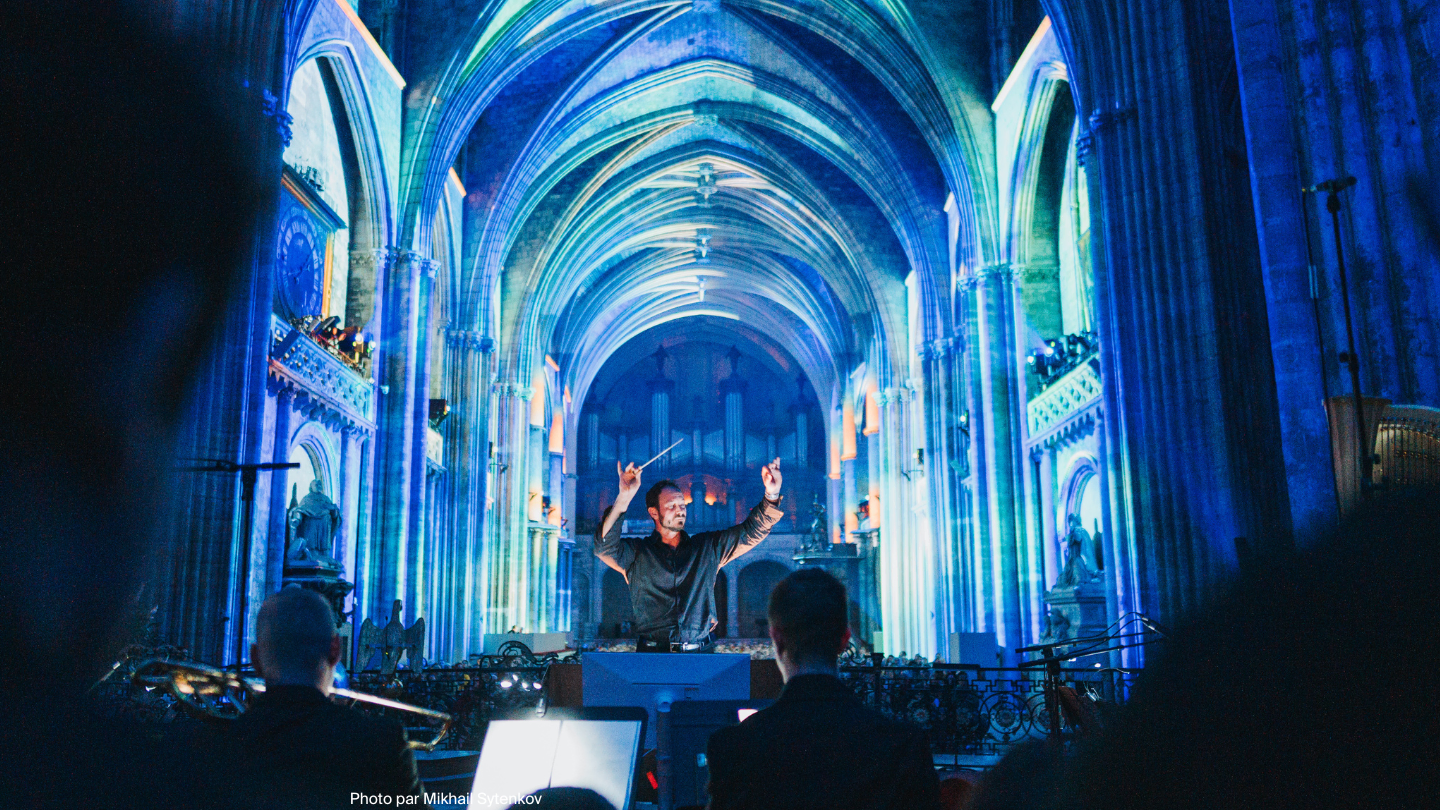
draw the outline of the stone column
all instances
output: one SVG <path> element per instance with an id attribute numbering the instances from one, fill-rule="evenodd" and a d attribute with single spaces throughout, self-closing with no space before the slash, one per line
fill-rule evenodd
<path id="1" fill-rule="evenodd" d="M 725 409 L 725 463 L 727 471 L 734 474 L 743 470 L 745 466 L 745 435 L 743 399 L 748 386 L 746 382 L 733 375 L 720 383 L 720 390 L 724 399 Z"/>
<path id="2" fill-rule="evenodd" d="M 226 473 L 181 473 L 174 478 L 173 517 L 163 528 L 149 574 L 149 597 L 157 603 L 161 637 L 207 662 L 230 662 L 243 590 L 237 576 L 243 547 L 239 475 Z M 270 456 L 262 431 L 274 296 L 276 222 L 273 208 L 257 219 L 251 265 L 240 273 L 213 339 L 197 366 L 183 409 L 175 449 L 175 457 L 219 459 L 234 463 L 259 463 Z M 284 42 L 284 10 L 275 4 L 241 16 L 217 5 L 187 7 L 168 21 L 203 40 L 195 44 L 223 57 L 223 74 L 247 86 L 246 109 L 235 110 L 234 124 L 246 128 L 257 176 L 274 178 L 271 194 L 280 194 L 281 154 L 290 137 L 289 117 L 273 99 L 283 94 L 284 78 L 278 69 Z M 250 542 L 263 547 L 269 527 L 257 520 Z"/>
<path id="3" fill-rule="evenodd" d="M 406 594 L 406 621 L 412 622 L 423 615 L 424 583 L 434 573 L 426 570 L 430 565 L 424 562 L 434 529 L 430 524 L 429 496 L 430 492 L 427 454 L 430 384 L 430 357 L 432 350 L 443 351 L 443 347 L 432 347 L 431 295 L 438 266 L 433 260 L 412 250 L 402 255 L 402 265 L 414 264 L 416 268 L 414 297 L 418 303 L 409 327 L 413 334 L 414 356 L 407 383 L 412 392 L 406 397 L 412 429 L 407 436 L 411 444 L 409 475 L 406 481 L 410 491 L 404 543 L 405 557 L 399 591 Z"/>
<path id="4" fill-rule="evenodd" d="M 650 455 L 658 454 L 671 444 L 671 401 L 676 382 L 665 378 L 650 380 L 648 384 L 651 398 L 650 419 Z M 671 454 L 667 453 L 654 463 L 658 473 L 662 475 L 669 471 Z"/>
<path id="5" fill-rule="evenodd" d="M 419 255 L 404 251 L 392 251 L 381 285 L 384 301 L 376 363 L 379 386 L 377 407 L 376 476 L 381 485 L 377 491 L 370 576 L 374 579 L 367 591 L 369 615 L 380 617 L 389 616 L 393 601 L 404 594 L 410 513 L 414 505 L 413 490 L 416 462 L 417 432 L 421 427 L 414 418 L 417 397 L 416 380 L 420 334 L 423 271 Z"/>
<path id="6" fill-rule="evenodd" d="M 340 473 L 341 479 L 340 496 L 336 499 L 340 507 L 340 532 L 337 537 L 333 556 L 346 566 L 346 574 L 352 579 L 356 578 L 356 543 L 359 526 L 360 498 L 360 428 L 345 424 L 340 430 Z M 351 595 L 346 600 L 346 609 L 350 608 Z"/>
<path id="7" fill-rule="evenodd" d="M 1039 489 L 1038 498 L 1039 514 L 1039 544 L 1042 563 L 1042 590 L 1053 586 L 1064 563 L 1058 559 L 1057 505 L 1056 500 L 1058 482 L 1055 469 L 1056 449 L 1053 444 L 1048 444 L 1042 448 L 1037 448 L 1039 467 L 1038 477 Z M 1101 481 L 1097 478 L 1095 485 L 1099 486 Z"/>
<path id="8" fill-rule="evenodd" d="M 1433 247 L 1423 246 L 1415 197 L 1405 191 L 1419 178 L 1433 173 L 1433 145 L 1440 136 L 1440 109 L 1431 90 L 1440 81 L 1435 8 L 1422 13 L 1415 3 L 1318 4 L 1279 0 L 1230 4 L 1255 216 L 1259 241 L 1291 514 L 1297 543 L 1318 539 L 1336 515 L 1335 480 L 1326 452 L 1328 426 L 1322 404 L 1326 397 L 1350 393 L 1348 374 L 1335 356 L 1346 348 L 1332 230 L 1323 194 L 1305 195 L 1299 188 L 1343 176 L 1354 176 L 1359 183 L 1342 194 L 1345 211 L 1342 224 L 1365 394 L 1433 405 L 1440 400 L 1436 370 L 1440 285 L 1433 284 Z M 1304 224 L 1308 219 L 1314 254 L 1307 257 Z"/>
<path id="9" fill-rule="evenodd" d="M 506 379 L 502 369 L 502 381 L 495 383 L 495 499 L 493 528 L 487 527 L 484 553 L 487 589 L 484 595 L 487 627 L 503 630 L 513 625 L 528 626 L 534 617 L 538 593 L 534 568 L 539 562 L 527 518 L 530 466 L 540 461 L 530 451 L 530 400 L 533 394 L 530 384 Z"/>
<path id="10" fill-rule="evenodd" d="M 1024 616 L 1021 603 L 1021 524 L 1023 464 L 1021 458 L 1023 387 L 1016 350 L 1015 327 L 1016 321 L 1014 276 L 1009 265 L 1001 264 L 988 267 L 977 277 L 976 304 L 978 335 L 976 344 L 979 373 L 984 431 L 980 452 L 983 458 L 989 546 L 989 598 L 995 611 L 994 622 L 998 642 L 1008 649 L 1024 644 Z"/>
<path id="11" fill-rule="evenodd" d="M 585 407 L 581 419 L 581 428 L 584 439 L 585 451 L 582 457 L 584 461 L 582 472 L 591 472 L 599 469 L 600 449 L 600 437 L 598 403 L 593 402 Z"/>
<path id="12" fill-rule="evenodd" d="M 1142 594 L 1121 608 L 1173 619 L 1200 605 L 1210 589 L 1234 566 L 1234 537 L 1272 538 L 1278 547 L 1288 545 L 1292 510 L 1284 487 L 1285 469 L 1269 333 L 1252 210 L 1234 203 L 1250 190 L 1239 164 L 1224 156 L 1244 152 L 1243 122 L 1222 95 L 1234 61 L 1234 39 L 1223 14 L 1200 14 L 1178 4 L 1125 0 L 1106 6 L 1068 2 L 1052 4 L 1052 17 L 1073 58 L 1078 111 L 1092 146 L 1086 162 L 1092 205 L 1092 233 L 1110 473 L 1122 498 L 1113 500 L 1122 545 L 1134 534 Z M 1364 117 L 1358 109 L 1344 118 Z"/>
<path id="13" fill-rule="evenodd" d="M 791 407 L 792 423 L 795 436 L 793 463 L 796 469 L 803 469 L 808 467 L 809 450 L 808 443 L 808 410 L 804 404 L 798 402 Z"/>
<path id="14" fill-rule="evenodd" d="M 279 470 L 270 474 L 268 520 L 265 562 L 262 570 L 251 569 L 253 573 L 263 573 L 262 593 L 267 594 L 278 591 L 282 583 L 287 531 L 286 514 L 290 497 L 288 470 Z M 271 462 L 284 463 L 289 461 L 291 426 L 295 388 L 291 385 L 276 380 L 275 413 Z M 335 493 L 326 492 L 333 497 Z"/>
<path id="15" fill-rule="evenodd" d="M 483 527 L 487 509 L 487 477 L 490 469 L 489 432 L 490 395 L 487 370 L 491 358 L 492 342 L 478 333 L 461 329 L 447 331 L 445 390 L 452 411 L 440 428 L 444 436 L 448 483 L 443 511 L 453 551 L 454 591 L 448 602 L 455 626 L 450 657 L 456 661 L 481 649 L 485 605 L 480 601 L 482 568 Z"/>

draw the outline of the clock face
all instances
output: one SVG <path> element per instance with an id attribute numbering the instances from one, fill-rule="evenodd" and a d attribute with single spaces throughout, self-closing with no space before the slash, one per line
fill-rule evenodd
<path id="1" fill-rule="evenodd" d="M 278 239 L 276 265 L 279 298 L 286 315 L 295 318 L 320 314 L 323 302 L 323 258 L 324 244 L 306 213 L 297 207 L 282 224 Z"/>

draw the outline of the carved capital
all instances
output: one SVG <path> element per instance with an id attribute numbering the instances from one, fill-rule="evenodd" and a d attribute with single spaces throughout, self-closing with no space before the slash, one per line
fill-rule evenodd
<path id="1" fill-rule="evenodd" d="M 960 343 L 959 339 L 954 337 L 947 337 L 921 343 L 917 348 L 917 354 L 923 359 L 929 360 L 942 359 L 953 354 L 958 350 Z"/>
<path id="2" fill-rule="evenodd" d="M 398 267 L 418 267 L 422 273 L 428 277 L 433 278 L 436 272 L 438 265 L 434 260 L 417 251 L 392 247 L 389 252 L 393 264 Z"/>
<path id="3" fill-rule="evenodd" d="M 1014 280 L 1016 270 L 1010 262 L 1000 262 L 984 267 L 976 273 L 977 280 L 982 283 L 994 280 L 1010 282 Z"/>
<path id="4" fill-rule="evenodd" d="M 491 353 L 495 347 L 492 339 L 476 331 L 459 330 L 451 329 L 446 332 L 447 342 L 452 346 L 459 348 L 466 348 L 484 353 Z"/>

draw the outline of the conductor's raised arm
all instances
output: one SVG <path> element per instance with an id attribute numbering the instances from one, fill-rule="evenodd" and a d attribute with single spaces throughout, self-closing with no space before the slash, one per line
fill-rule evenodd
<path id="1" fill-rule="evenodd" d="M 639 491 L 641 479 L 641 470 L 631 463 L 622 470 L 617 460 L 617 470 L 619 481 L 617 497 L 605 514 L 595 541 L 594 553 L 604 564 L 625 575 L 634 561 L 635 555 L 633 547 L 622 539 L 621 530 L 625 513 L 632 499 Z"/>

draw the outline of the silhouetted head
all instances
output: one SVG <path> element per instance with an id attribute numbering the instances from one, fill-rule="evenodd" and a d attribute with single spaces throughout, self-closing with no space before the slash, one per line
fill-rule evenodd
<path id="1" fill-rule="evenodd" d="M 0 693 L 24 691 L 77 694 L 102 673 L 129 637 L 147 550 L 163 532 L 165 493 L 174 487 L 174 430 L 200 357 L 213 350 L 212 338 L 227 316 L 225 302 L 249 280 L 258 216 L 276 195 L 280 152 L 263 150 L 261 99 L 243 92 L 232 71 L 199 63 L 206 49 L 165 41 L 122 10 L 142 4 L 56 2 L 0 4 L 0 134 L 6 155 L 0 162 L 0 232 L 8 237 L 0 258 L 0 346 L 5 346 L 6 384 L 0 387 L 0 573 L 0 656 Z M 248 362 L 242 347 L 224 363 Z M 262 153 L 274 161 L 262 176 Z M 205 569 L 223 579 L 223 566 Z"/>
<path id="2" fill-rule="evenodd" d="M 850 638 L 847 620 L 847 596 L 845 586 L 823 569 L 801 569 L 788 575 L 777 584 L 771 594 L 768 607 L 769 631 L 774 644 L 778 663 L 786 680 L 799 671 L 812 670 L 833 671 Z"/>
<path id="3" fill-rule="evenodd" d="M 1440 581 L 1440 493 L 1432 491 L 1377 496 L 1332 538 L 1301 538 L 1305 551 L 1257 559 L 1228 592 L 1200 612 L 1180 619 L 1166 640 L 1147 649 L 1147 664 L 1131 698 L 1105 736 L 1084 752 L 1066 780 L 1067 808 L 1368 807 L 1418 807 L 1432 800 L 1433 763 L 1438 761 L 1434 675 L 1440 668 L 1440 645 L 1436 645 L 1436 588 Z"/>
<path id="4" fill-rule="evenodd" d="M 337 633 L 333 612 L 327 602 L 317 593 L 298 587 L 287 587 L 267 598 L 259 610 L 256 626 L 256 641 L 251 648 L 251 659 L 268 685 L 313 685 L 327 692 L 333 680 L 335 666 L 339 659 L 341 641 Z"/>
<path id="5" fill-rule="evenodd" d="M 587 788 L 571 787 L 555 787 L 543 789 L 527 796 L 524 800 L 511 806 L 512 810 L 519 810 L 532 807 L 542 810 L 615 810 L 614 806 L 596 791 Z"/>

